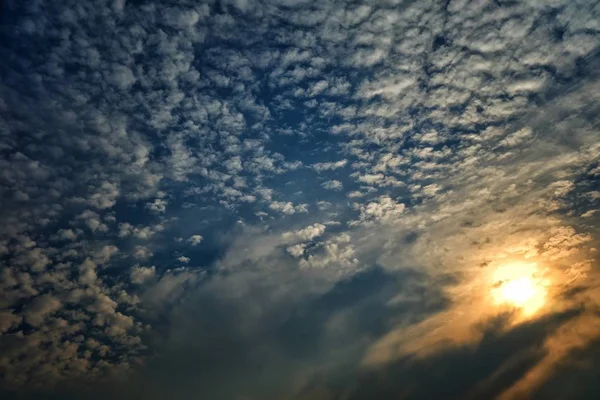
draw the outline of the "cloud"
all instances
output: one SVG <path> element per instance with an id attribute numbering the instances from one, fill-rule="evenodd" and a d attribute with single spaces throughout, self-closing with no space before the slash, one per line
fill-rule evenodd
<path id="1" fill-rule="evenodd" d="M 148 280 L 152 279 L 155 275 L 156 270 L 154 266 L 148 267 L 143 267 L 137 266 L 131 269 L 130 276 L 131 282 L 135 284 L 142 284 Z"/>
<path id="2" fill-rule="evenodd" d="M 106 81 L 122 90 L 130 88 L 134 84 L 136 80 L 134 75 L 131 69 L 124 65 L 113 65 L 110 72 L 107 72 L 106 77 Z"/>
<path id="3" fill-rule="evenodd" d="M 349 162 L 346 160 L 339 160 L 341 161 L 330 162 L 316 163 L 312 165 L 313 169 L 319 172 L 325 171 L 334 170 L 341 168 L 342 168 Z"/>
<path id="4" fill-rule="evenodd" d="M 203 237 L 200 235 L 196 234 L 189 237 L 186 242 L 192 245 L 192 246 L 196 246 L 202 242 L 203 241 Z"/>
<path id="5" fill-rule="evenodd" d="M 328 181 L 323 182 L 321 186 L 326 189 L 338 191 L 343 189 L 343 183 L 337 180 L 330 180 Z"/>
<path id="6" fill-rule="evenodd" d="M 0 46 L 0 292 L 0 397 L 115 398 L 121 397 L 294 398 L 441 397 L 472 398 L 585 397 L 583 384 L 599 360 L 593 356 L 598 336 L 598 235 L 594 227 L 598 198 L 598 111 L 598 10 L 591 1 L 473 1 L 381 3 L 357 7 L 343 2 L 283 1 L 258 5 L 251 1 L 225 1 L 221 6 L 143 1 L 68 2 L 4 2 L 5 37 Z M 513 279 L 497 277 L 511 266 L 545 289 L 545 304 L 533 316 L 492 298 Z M 582 364 L 580 378 L 570 368 Z"/>
<path id="7" fill-rule="evenodd" d="M 304 259 L 300 260 L 300 266 L 304 268 L 324 268 L 337 267 L 346 270 L 345 276 L 355 274 L 359 269 L 359 260 L 356 258 L 355 249 L 351 242 L 350 234 L 344 233 L 340 235 L 332 237 L 311 250 Z"/>
<path id="8" fill-rule="evenodd" d="M 50 295 L 41 295 L 43 296 L 36 297 L 27 305 L 24 314 L 24 319 L 30 326 L 39 327 L 43 323 L 45 318 L 52 314 L 61 308 L 61 302 L 56 298 Z"/>
<path id="9" fill-rule="evenodd" d="M 299 257 L 304 254 L 304 252 L 306 248 L 306 244 L 304 244 L 300 243 L 300 244 L 293 245 L 286 248 L 287 252 L 294 257 Z"/>
<path id="10" fill-rule="evenodd" d="M 322 224 L 316 223 L 307 227 L 296 231 L 292 231 L 284 232 L 282 236 L 284 240 L 289 241 L 299 240 L 300 241 L 308 241 L 322 235 L 326 231 L 326 226 Z"/>
<path id="11" fill-rule="evenodd" d="M 376 200 L 364 205 L 357 205 L 360 212 L 359 221 L 354 221 L 350 224 L 370 224 L 378 222 L 385 223 L 392 223 L 398 219 L 405 212 L 405 205 L 401 203 L 398 203 L 387 195 L 379 196 Z"/>
<path id="12" fill-rule="evenodd" d="M 89 205 L 100 209 L 104 209 L 112 207 L 115 203 L 119 195 L 119 191 L 117 185 L 109 182 L 103 182 L 97 190 L 90 197 L 88 201 Z"/>
<path id="13" fill-rule="evenodd" d="M 281 202 L 275 201 L 270 204 L 269 207 L 272 210 L 288 215 L 292 215 L 296 213 L 308 213 L 308 204 L 301 204 L 295 205 L 291 202 Z"/>
<path id="14" fill-rule="evenodd" d="M 56 240 L 73 240 L 77 239 L 77 233 L 71 229 L 60 229 L 56 234 L 55 236 L 54 236 Z"/>
<path id="15" fill-rule="evenodd" d="M 118 233 L 118 237 L 122 238 L 126 237 L 133 236 L 140 239 L 148 239 L 158 232 L 160 232 L 165 228 L 161 225 L 149 226 L 134 226 L 129 223 L 125 222 L 123 223 L 119 223 L 118 227 L 119 229 Z"/>
<path id="16" fill-rule="evenodd" d="M 51 261 L 41 248 L 36 247 L 28 249 L 17 255 L 13 260 L 14 264 L 20 266 L 27 267 L 32 270 L 38 272 L 45 270 L 47 266 L 51 263 Z"/>
<path id="17" fill-rule="evenodd" d="M 143 298 L 152 305 L 157 306 L 167 306 L 170 301 L 177 300 L 184 292 L 187 285 L 193 285 L 198 279 L 198 274 L 184 268 L 165 271 L 159 279 L 143 293 Z"/>
<path id="18" fill-rule="evenodd" d="M 0 333 L 3 333 L 14 327 L 18 326 L 21 322 L 22 318 L 19 316 L 14 314 L 10 311 L 2 311 L 0 314 Z"/>
<path id="19" fill-rule="evenodd" d="M 153 255 L 152 251 L 148 248 L 144 246 L 137 246 L 133 249 L 132 253 L 133 257 L 137 259 L 144 260 L 149 258 Z"/>
<path id="20" fill-rule="evenodd" d="M 91 286 L 95 286 L 97 278 L 96 268 L 96 264 L 90 259 L 86 259 L 79 267 L 79 282 L 85 285 Z"/>
<path id="21" fill-rule="evenodd" d="M 156 199 L 151 203 L 146 203 L 146 208 L 152 212 L 158 214 L 164 213 L 166 210 L 168 203 L 166 200 L 162 199 Z"/>
<path id="22" fill-rule="evenodd" d="M 109 228 L 106 224 L 101 221 L 99 214 L 90 210 L 86 210 L 76 216 L 76 220 L 81 220 L 90 231 L 94 232 L 98 231 L 99 232 L 107 232 Z"/>
<path id="23" fill-rule="evenodd" d="M 589 218 L 593 216 L 598 210 L 589 210 L 582 214 L 581 213 L 581 218 Z"/>

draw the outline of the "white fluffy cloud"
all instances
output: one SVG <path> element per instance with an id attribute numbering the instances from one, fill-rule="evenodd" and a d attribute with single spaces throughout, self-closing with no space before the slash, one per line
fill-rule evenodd
<path id="1" fill-rule="evenodd" d="M 360 212 L 360 216 L 358 221 L 354 221 L 350 224 L 362 224 L 385 223 L 392 223 L 398 220 L 404 212 L 406 208 L 404 204 L 396 202 L 397 201 L 386 195 L 378 197 L 375 201 L 372 201 L 364 205 L 357 204 L 356 206 Z"/>
<path id="2" fill-rule="evenodd" d="M 313 169 L 319 172 L 333 170 L 344 167 L 347 163 L 347 160 L 338 160 L 340 161 L 316 163 L 312 165 Z"/>
<path id="3" fill-rule="evenodd" d="M 200 235 L 196 234 L 191 236 L 187 239 L 187 243 L 188 243 L 193 246 L 197 246 L 199 244 L 203 241 L 203 237 Z"/>
<path id="4" fill-rule="evenodd" d="M 135 284 L 142 284 L 147 281 L 153 278 L 155 275 L 156 270 L 154 266 L 148 267 L 136 266 L 131 269 L 130 276 L 131 282 Z"/>
<path id="5" fill-rule="evenodd" d="M 338 191 L 343 189 L 343 183 L 338 180 L 330 180 L 322 183 L 322 187 L 329 190 L 333 190 Z"/>
<path id="6" fill-rule="evenodd" d="M 308 241 L 320 236 L 326 231 L 326 226 L 322 224 L 316 223 L 296 231 L 290 231 L 283 233 L 284 240 L 291 241 L 291 240 Z"/>
<path id="7" fill-rule="evenodd" d="M 269 207 L 272 210 L 283 214 L 290 215 L 297 213 L 308 213 L 308 204 L 301 204 L 295 205 L 291 202 L 283 202 L 275 201 L 270 204 Z"/>

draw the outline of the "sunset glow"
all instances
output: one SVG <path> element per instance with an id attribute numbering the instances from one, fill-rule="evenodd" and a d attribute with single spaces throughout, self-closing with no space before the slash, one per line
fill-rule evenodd
<path id="1" fill-rule="evenodd" d="M 496 271 L 494 287 L 492 291 L 493 298 L 496 305 L 506 305 L 520 309 L 523 316 L 528 316 L 532 315 L 542 308 L 546 301 L 546 282 L 536 277 L 538 270 L 537 264 L 533 263 L 527 264 L 523 263 L 507 264 L 501 267 Z"/>

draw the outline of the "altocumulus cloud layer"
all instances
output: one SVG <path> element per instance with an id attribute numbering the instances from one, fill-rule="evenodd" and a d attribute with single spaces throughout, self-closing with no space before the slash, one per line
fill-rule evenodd
<path id="1" fill-rule="evenodd" d="M 347 1 L 169 1 L 135 0 L 85 1 L 4 0 L 0 11 L 0 385 L 4 398 L 291 399 L 596 399 L 600 358 L 600 277 L 598 273 L 598 226 L 600 215 L 600 4 L 591 0 L 480 0 L 351 2 Z"/>

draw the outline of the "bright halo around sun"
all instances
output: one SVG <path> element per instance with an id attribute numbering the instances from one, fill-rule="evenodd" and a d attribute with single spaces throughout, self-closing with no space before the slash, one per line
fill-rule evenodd
<path id="1" fill-rule="evenodd" d="M 523 316 L 531 316 L 540 310 L 544 305 L 546 301 L 547 289 L 547 282 L 538 277 L 539 273 L 538 268 L 536 263 L 512 263 L 499 267 L 494 274 L 494 282 L 492 292 L 494 302 L 498 305 L 505 305 L 518 308 L 521 312 Z"/>

